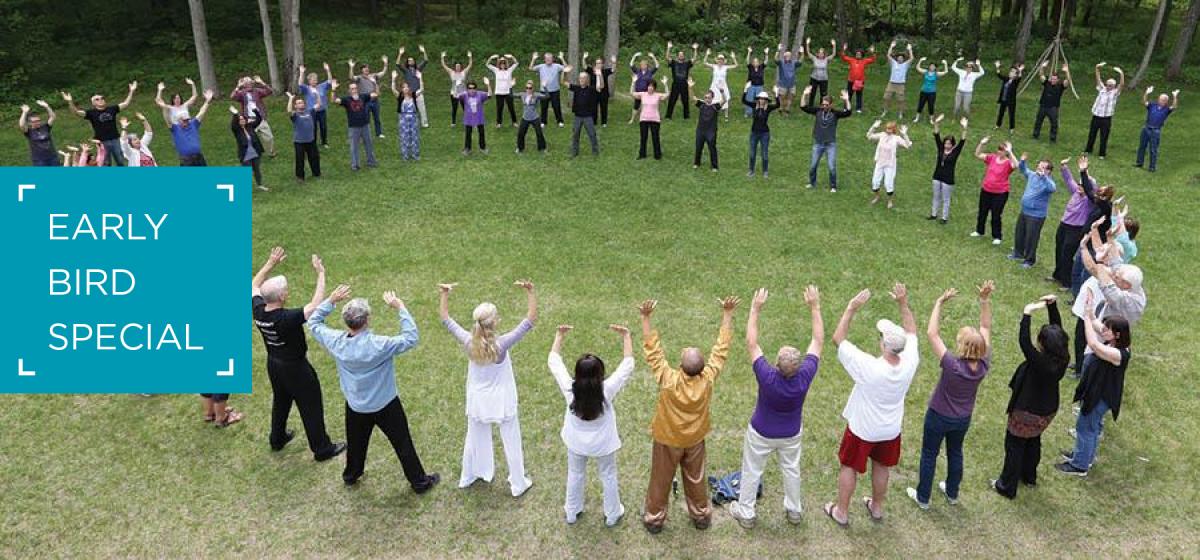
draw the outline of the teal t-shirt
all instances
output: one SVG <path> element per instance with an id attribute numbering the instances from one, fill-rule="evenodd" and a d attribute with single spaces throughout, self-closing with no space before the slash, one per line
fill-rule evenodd
<path id="1" fill-rule="evenodd" d="M 925 72 L 923 75 L 923 79 L 921 91 L 925 93 L 932 93 L 936 92 L 936 85 L 938 78 L 937 72 Z"/>

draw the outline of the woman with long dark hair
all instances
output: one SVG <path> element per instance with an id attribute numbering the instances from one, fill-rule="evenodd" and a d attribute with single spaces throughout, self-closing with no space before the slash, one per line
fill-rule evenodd
<path id="1" fill-rule="evenodd" d="M 256 130 L 263 121 L 261 110 L 255 109 L 253 115 L 248 116 L 231 105 L 231 131 L 236 141 L 238 160 L 241 165 L 251 167 L 256 188 L 261 191 L 269 190 L 263 183 L 260 164 L 261 156 L 266 152 Z"/>
<path id="2" fill-rule="evenodd" d="M 575 523 L 583 509 L 587 462 L 589 458 L 595 459 L 603 488 L 603 506 L 606 526 L 614 526 L 624 514 L 624 508 L 620 501 L 615 453 L 622 447 L 616 424 L 615 411 L 612 403 L 634 370 L 633 344 L 629 329 L 621 325 L 610 325 L 610 329 L 621 335 L 623 340 L 623 359 L 613 374 L 606 379 L 604 362 L 596 355 L 589 353 L 582 355 L 574 365 L 575 379 L 569 376 L 560 352 L 563 339 L 572 328 L 568 325 L 559 325 L 548 359 L 548 366 L 568 404 L 561 433 L 563 441 L 567 448 L 567 484 L 564 508 L 568 525 Z"/>
<path id="3" fill-rule="evenodd" d="M 993 489 L 1002 496 L 1013 499 L 1017 496 L 1019 482 L 1033 487 L 1037 482 L 1037 470 L 1041 457 L 1041 435 L 1054 419 L 1060 404 L 1059 384 L 1065 373 L 1070 358 L 1068 334 L 1063 327 L 1055 296 L 1051 293 L 1025 306 L 1020 325 L 1019 342 L 1024 358 L 1009 383 L 1012 392 L 1006 411 L 1008 417 L 1003 468 L 999 478 L 991 482 Z M 1038 330 L 1036 345 L 1031 337 L 1032 313 L 1043 308 L 1047 310 L 1049 321 Z"/>

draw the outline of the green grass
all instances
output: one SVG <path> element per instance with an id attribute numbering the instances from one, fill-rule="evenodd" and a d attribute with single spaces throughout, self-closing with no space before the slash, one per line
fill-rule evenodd
<path id="1" fill-rule="evenodd" d="M 602 156 L 567 159 L 568 131 L 549 128 L 550 155 L 514 156 L 512 130 L 488 128 L 491 156 L 460 157 L 461 129 L 448 129 L 441 72 L 430 71 L 434 127 L 423 131 L 423 161 L 403 165 L 396 154 L 393 101 L 384 101 L 387 140 L 380 142 L 381 169 L 349 173 L 342 111 L 331 110 L 332 148 L 322 153 L 327 178 L 299 186 L 291 181 L 290 129 L 277 104 L 271 113 L 282 155 L 265 166 L 271 192 L 255 194 L 253 261 L 242 271 L 248 280 L 272 245 L 283 245 L 294 255 L 279 271 L 289 276 L 295 305 L 306 299 L 314 281 L 302 255 L 320 252 L 334 282 L 346 282 L 381 307 L 378 294 L 393 288 L 406 300 L 421 329 L 421 345 L 397 361 L 397 378 L 423 462 L 445 480 L 431 496 L 412 495 L 384 438 L 375 437 L 362 487 L 347 491 L 339 480 L 342 460 L 314 465 L 301 436 L 280 454 L 270 453 L 266 441 L 270 400 L 262 344 L 249 321 L 244 326 L 256 358 L 254 393 L 232 398 L 248 419 L 226 432 L 203 425 L 195 396 L 8 396 L 0 418 L 7 430 L 0 449 L 0 488 L 5 494 L 0 554 L 6 557 L 150 557 L 216 554 L 247 557 L 722 556 L 1073 556 L 1194 555 L 1200 546 L 1196 534 L 1196 369 L 1191 272 L 1199 255 L 1192 210 L 1200 173 L 1190 145 L 1200 118 L 1184 92 L 1184 106 L 1166 126 L 1159 174 L 1130 168 L 1142 117 L 1133 93 L 1125 95 L 1118 110 L 1108 160 L 1094 162 L 1094 175 L 1126 195 L 1143 226 L 1140 247 L 1150 305 L 1137 330 L 1122 419 L 1108 426 L 1098 465 L 1085 481 L 1052 473 L 1056 450 L 1069 447 L 1070 404 L 1065 401 L 1045 440 L 1041 484 L 1010 503 L 985 489 L 1000 468 L 1009 376 L 1020 361 L 1015 333 L 1023 304 L 1047 292 L 1053 231 L 1067 196 L 1056 194 L 1036 270 L 1023 271 L 1002 257 L 1007 250 L 970 237 L 982 164 L 963 158 L 949 227 L 925 222 L 934 149 L 927 124 L 911 128 L 916 146 L 900 155 L 896 210 L 867 206 L 872 148 L 864 138 L 869 115 L 842 122 L 839 194 L 803 189 L 810 148 L 810 117 L 773 118 L 771 180 L 745 178 L 747 124 L 739 115 L 721 126 L 721 173 L 690 169 L 693 121 L 664 123 L 665 160 L 636 162 L 636 127 L 626 126 L 628 100 L 616 102 L 613 123 L 601 133 Z M 561 521 L 566 456 L 559 436 L 564 404 L 544 363 L 556 322 L 575 325 L 565 354 L 595 351 L 616 364 L 620 342 L 603 327 L 614 321 L 636 326 L 636 300 L 659 298 L 657 321 L 671 354 L 686 345 L 711 345 L 719 318 L 715 297 L 772 288 L 761 331 L 767 351 L 808 340 L 808 313 L 800 299 L 805 283 L 821 286 L 828 332 L 848 299 L 864 286 L 878 294 L 857 319 L 851 339 L 870 347 L 873 320 L 897 314 L 883 293 L 893 280 L 907 281 L 922 329 L 934 297 L 949 286 L 965 290 L 987 277 L 997 280 L 994 372 L 982 385 L 967 445 L 962 505 L 918 512 L 902 492 L 915 483 L 924 408 L 937 379 L 936 365 L 922 339 L 922 365 L 908 395 L 903 460 L 894 471 L 886 523 L 875 525 L 856 507 L 848 532 L 823 519 L 819 505 L 834 497 L 841 410 L 851 386 L 829 347 L 805 407 L 803 526 L 791 527 L 783 519 L 778 471 L 768 467 L 758 529 L 747 534 L 720 511 L 710 532 L 695 532 L 677 501 L 663 535 L 647 536 L 637 521 L 648 475 L 655 388 L 643 364 L 616 404 L 624 447 L 619 454 L 621 489 L 628 516 L 619 529 L 602 528 L 597 480 L 589 479 L 588 516 L 571 528 Z M 455 490 L 464 432 L 464 359 L 436 318 L 436 282 L 459 281 L 451 311 L 462 320 L 481 299 L 495 301 L 511 326 L 524 309 L 515 278 L 535 280 L 541 297 L 541 324 L 515 351 L 527 467 L 536 485 L 520 501 L 509 497 L 499 447 L 496 483 Z M 715 389 L 709 473 L 736 470 L 756 389 L 741 341 L 746 309 L 740 309 L 730 363 Z M 1082 149 L 1092 95 L 1081 80 L 1082 101 L 1066 100 L 1059 145 L 1028 140 L 1036 99 L 1032 90 L 1021 98 L 1016 150 L 1057 160 Z M 331 359 L 315 346 L 310 357 L 322 377 L 330 433 L 344 438 L 342 402 Z M 204 133 L 210 163 L 232 164 L 234 152 L 223 107 L 217 106 Z M 991 127 L 996 80 L 981 81 L 972 138 Z M 0 158 L 12 165 L 28 161 L 22 138 L 11 132 L 0 137 Z M 947 309 L 946 332 L 975 319 L 976 307 L 964 298 Z M 63 113 L 55 134 L 60 142 L 88 134 L 81 122 Z M 877 109 L 884 78 L 877 66 L 867 93 L 868 108 Z M 153 144 L 161 162 L 175 163 L 166 133 Z M 1018 210 L 1015 197 L 1005 216 L 1008 237 Z M 395 319 L 379 317 L 376 330 L 395 330 Z M 941 107 L 950 102 L 952 81 L 942 83 Z M 190 293 L 171 305 L 204 305 Z M 152 114 L 146 95 L 135 106 Z M 1014 198 L 1025 183 L 1014 178 Z"/>

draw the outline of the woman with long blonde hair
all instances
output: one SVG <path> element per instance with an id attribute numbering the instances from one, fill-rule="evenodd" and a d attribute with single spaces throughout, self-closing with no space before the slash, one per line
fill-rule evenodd
<path id="1" fill-rule="evenodd" d="M 459 488 L 469 487 L 477 480 L 492 481 L 494 473 L 492 426 L 498 425 L 509 470 L 509 481 L 513 497 L 520 497 L 533 484 L 525 472 L 518 414 L 518 397 L 509 350 L 532 329 L 537 318 L 537 300 L 533 283 L 519 280 L 515 285 L 525 290 L 527 297 L 527 315 L 514 329 L 498 335 L 500 317 L 496 306 L 489 302 L 480 303 L 473 311 L 471 331 L 464 329 L 448 315 L 449 295 L 456 284 L 439 284 L 440 298 L 440 314 L 443 324 L 455 338 L 469 358 L 466 385 L 467 431 L 463 454 Z"/>

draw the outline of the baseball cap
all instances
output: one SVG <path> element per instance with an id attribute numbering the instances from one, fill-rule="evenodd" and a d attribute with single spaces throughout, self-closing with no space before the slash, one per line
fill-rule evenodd
<path id="1" fill-rule="evenodd" d="M 884 349 L 894 354 L 899 354 L 906 348 L 907 337 L 904 330 L 893 322 L 887 319 L 880 319 L 876 325 L 881 334 L 881 339 Z"/>
<path id="2" fill-rule="evenodd" d="M 756 99 L 769 99 L 769 95 L 765 92 L 760 92 L 756 95 Z"/>

